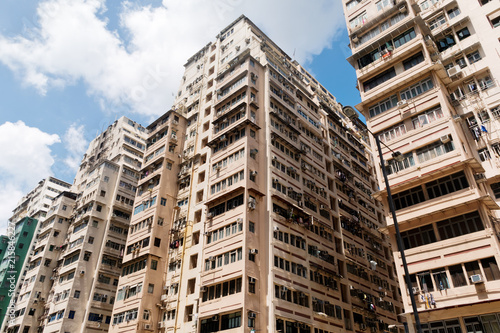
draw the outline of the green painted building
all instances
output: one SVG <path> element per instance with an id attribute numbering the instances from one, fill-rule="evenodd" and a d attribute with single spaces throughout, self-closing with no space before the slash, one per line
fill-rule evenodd
<path id="1" fill-rule="evenodd" d="M 0 319 L 0 327 L 4 320 L 8 320 L 10 315 L 15 316 L 15 313 L 9 313 L 9 306 L 11 299 L 15 302 L 18 281 L 24 269 L 25 262 L 31 251 L 31 246 L 37 227 L 38 220 L 29 217 L 25 217 L 7 228 L 7 235 L 0 238 Z"/>

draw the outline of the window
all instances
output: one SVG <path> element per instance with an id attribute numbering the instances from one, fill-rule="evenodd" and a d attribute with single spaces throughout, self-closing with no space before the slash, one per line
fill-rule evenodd
<path id="1" fill-rule="evenodd" d="M 456 32 L 457 34 L 458 39 L 461 40 L 465 39 L 471 35 L 469 29 L 466 27 Z"/>
<path id="2" fill-rule="evenodd" d="M 397 106 L 398 100 L 397 95 L 393 95 L 393 96 L 378 103 L 369 108 L 370 117 L 373 117 L 390 109 L 396 106 Z"/>
<path id="3" fill-rule="evenodd" d="M 429 22 L 428 24 L 430 29 L 433 30 L 446 23 L 446 19 L 445 19 L 444 15 L 441 15 L 436 18 L 430 21 Z"/>
<path id="4" fill-rule="evenodd" d="M 484 229 L 484 226 L 482 222 L 478 212 L 478 211 L 466 214 L 447 219 L 437 222 L 437 226 L 441 240 L 444 240 L 479 231 Z"/>
<path id="5" fill-rule="evenodd" d="M 403 161 L 399 162 L 394 159 L 388 160 L 387 163 L 386 170 L 388 175 L 395 173 L 414 166 L 415 164 L 412 152 L 405 154 L 404 157 Z"/>
<path id="6" fill-rule="evenodd" d="M 412 122 L 414 129 L 420 128 L 439 119 L 443 117 L 443 113 L 440 105 L 437 107 L 432 109 L 424 112 L 412 118 Z"/>
<path id="7" fill-rule="evenodd" d="M 394 47 L 397 48 L 403 45 L 411 40 L 416 37 L 416 34 L 413 28 L 412 28 L 401 35 L 395 38 L 393 42 L 394 42 Z"/>
<path id="8" fill-rule="evenodd" d="M 153 270 L 157 270 L 158 261 L 156 260 L 151 260 L 151 269 Z"/>
<path id="9" fill-rule="evenodd" d="M 106 193 L 106 191 L 102 190 L 101 189 L 100 195 L 101 197 L 105 197 Z"/>
<path id="10" fill-rule="evenodd" d="M 165 198 L 161 198 L 160 203 L 162 206 L 166 206 L 167 199 Z"/>
<path id="11" fill-rule="evenodd" d="M 463 270 L 462 265 L 458 264 L 460 265 L 449 266 L 449 270 L 452 283 L 455 288 L 457 287 L 466 286 L 467 282 L 465 278 Z"/>
<path id="12" fill-rule="evenodd" d="M 493 28 L 496 28 L 500 26 L 500 13 L 497 11 L 496 13 L 492 14 L 488 17 Z"/>
<path id="13" fill-rule="evenodd" d="M 426 226 L 419 227 L 407 231 L 401 232 L 401 236 L 404 244 L 405 249 L 409 249 L 417 247 L 436 242 L 437 241 L 435 233 L 432 225 L 428 225 Z"/>
<path id="14" fill-rule="evenodd" d="M 346 9 L 349 10 L 353 8 L 361 2 L 363 0 L 351 0 L 353 1 L 349 1 L 346 5 Z"/>
<path id="15" fill-rule="evenodd" d="M 363 83 L 364 91 L 366 92 L 387 81 L 391 79 L 396 76 L 396 73 L 394 67 L 393 67 L 388 70 Z"/>
<path id="16" fill-rule="evenodd" d="M 406 130 L 405 125 L 402 123 L 392 127 L 387 130 L 383 131 L 379 136 L 379 140 L 382 142 L 387 142 L 392 140 L 405 134 L 406 134 Z"/>
<path id="17" fill-rule="evenodd" d="M 494 257 L 490 257 L 490 258 L 481 259 L 480 261 L 487 281 L 497 280 L 500 279 L 500 271 L 498 267 L 498 265 Z"/>
<path id="18" fill-rule="evenodd" d="M 366 12 L 364 12 L 362 13 L 353 19 L 349 22 L 351 29 L 354 28 L 358 27 L 359 25 L 364 24 L 367 20 L 367 16 Z"/>
<path id="19" fill-rule="evenodd" d="M 423 52 L 420 52 L 403 61 L 403 65 L 405 70 L 407 70 L 411 68 L 424 61 L 424 57 L 422 53 Z"/>
<path id="20" fill-rule="evenodd" d="M 438 268 L 432 270 L 432 275 L 434 279 L 435 284 L 438 289 L 441 290 L 449 289 L 451 287 L 450 286 L 446 272 L 444 268 Z"/>
<path id="21" fill-rule="evenodd" d="M 417 186 L 417 187 L 404 191 L 394 194 L 393 198 L 396 210 L 402 209 L 419 203 L 425 201 L 424 194 L 421 186 Z"/>
<path id="22" fill-rule="evenodd" d="M 411 99 L 418 96 L 423 93 L 433 88 L 434 87 L 431 78 L 427 78 L 410 87 L 400 92 L 401 100 L 406 100 Z"/>
<path id="23" fill-rule="evenodd" d="M 158 238 L 155 237 L 154 241 L 154 245 L 155 247 L 159 247 L 161 242 L 161 240 L 162 239 Z"/>
<path id="24" fill-rule="evenodd" d="M 94 240 L 94 237 L 90 236 L 89 237 L 88 242 L 89 244 L 93 244 Z"/>
<path id="25" fill-rule="evenodd" d="M 491 154 L 488 148 L 486 146 L 485 148 L 478 150 L 478 154 L 480 158 L 480 160 L 484 162 L 491 159 Z"/>
<path id="26" fill-rule="evenodd" d="M 229 314 L 221 316 L 221 330 L 225 330 L 234 328 L 242 326 L 241 325 L 241 312 L 237 312 L 235 313 Z"/>
<path id="27" fill-rule="evenodd" d="M 437 47 L 440 52 L 442 52 L 456 44 L 456 42 L 452 34 L 449 34 L 436 41 Z"/>
<path id="28" fill-rule="evenodd" d="M 449 10 L 448 9 L 447 13 L 450 20 L 456 17 L 457 16 L 461 13 L 460 9 L 457 7 L 454 8 Z"/>
<path id="29" fill-rule="evenodd" d="M 255 233 L 255 223 L 250 221 L 249 224 L 249 231 L 253 233 Z"/>
<path id="30" fill-rule="evenodd" d="M 417 150 L 416 152 L 419 163 L 422 163 L 452 151 L 454 150 L 454 145 L 452 140 L 446 143 L 443 143 L 440 141 L 434 143 Z"/>
<path id="31" fill-rule="evenodd" d="M 389 0 L 381 0 L 376 3 L 377 10 L 380 11 L 387 7 L 389 7 L 389 8 L 393 6 L 393 1 Z"/>
<path id="32" fill-rule="evenodd" d="M 430 199 L 436 198 L 444 195 L 458 191 L 465 188 L 469 188 L 469 184 L 463 171 L 451 175 L 440 178 L 434 181 L 429 182 L 425 184 L 429 198 Z"/>
<path id="33" fill-rule="evenodd" d="M 473 64 L 473 63 L 477 62 L 482 59 L 480 54 L 477 50 L 467 55 L 467 58 L 469 62 L 469 64 Z"/>
<path id="34" fill-rule="evenodd" d="M 491 184 L 491 188 L 493 192 L 496 199 L 500 199 L 500 182 L 496 182 L 498 183 L 493 183 Z"/>

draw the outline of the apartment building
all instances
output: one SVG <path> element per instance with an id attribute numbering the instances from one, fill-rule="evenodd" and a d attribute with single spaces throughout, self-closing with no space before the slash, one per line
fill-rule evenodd
<path id="1" fill-rule="evenodd" d="M 37 220 L 37 223 L 30 223 L 30 234 L 33 227 L 34 229 L 33 237 L 30 236 L 29 241 L 23 240 L 23 247 L 29 250 L 23 256 L 18 258 L 18 264 L 20 265 L 19 278 L 16 282 L 16 295 L 13 297 L 16 304 L 15 313 L 16 321 L 23 309 L 18 306 L 18 297 L 21 289 L 25 281 L 28 266 L 35 249 L 37 240 L 36 235 L 39 234 L 41 224 L 45 220 L 50 208 L 53 199 L 61 193 L 69 189 L 71 185 L 63 181 L 53 177 L 47 177 L 39 182 L 35 187 L 20 200 L 9 218 L 9 222 L 15 225 L 20 221 L 27 217 Z M 2 326 L 2 332 L 8 322 L 4 321 Z M 22 248 L 19 253 L 24 253 Z M 18 251 L 16 248 L 16 256 Z M 8 229 L 8 234 L 11 232 Z"/>
<path id="2" fill-rule="evenodd" d="M 389 213 L 386 188 L 379 168 L 375 168 L 381 190 L 376 194 L 383 201 L 388 226 L 385 231 L 392 239 L 398 277 L 400 281 L 406 317 L 409 323 L 413 322 L 409 287 L 413 289 L 423 331 L 442 330 L 457 332 L 488 332 L 497 330 L 500 324 L 499 217 L 500 161 L 499 138 L 500 102 L 500 61 L 500 2 L 487 0 L 387 0 L 377 1 L 343 0 L 352 53 L 348 60 L 356 70 L 362 102 L 356 107 L 366 118 L 368 127 L 383 143 L 384 167 L 387 172 L 408 264 L 411 286 L 404 286 L 404 272 L 401 259 L 396 245 L 394 223 Z M 405 159 L 396 162 L 389 148 L 402 154 Z"/>
<path id="3" fill-rule="evenodd" d="M 27 268 L 26 278 L 21 288 L 17 307 L 21 309 L 18 317 L 8 332 L 100 332 L 108 330 L 119 277 L 136 189 L 145 148 L 145 128 L 125 116 L 114 122 L 91 142 L 83 158 L 70 192 L 63 192 L 52 200 L 46 219 L 42 224 L 33 255 Z"/>
<path id="4" fill-rule="evenodd" d="M 365 124 L 345 118 L 335 98 L 302 67 L 285 53 L 246 17 L 242 16 L 220 32 L 214 41 L 207 44 L 186 62 L 184 74 L 173 109 L 149 126 L 147 146 L 130 227 L 110 332 L 259 332 L 327 333 L 340 330 L 361 330 L 384 331 L 391 325 L 398 325 L 402 306 L 390 246 L 385 237 L 377 229 L 384 226 L 382 206 L 371 196 L 378 186 L 374 176 L 370 149 L 365 137 L 360 135 Z"/>
<path id="5" fill-rule="evenodd" d="M 16 207 L 13 211 L 13 214 L 9 221 L 16 222 L 27 216 L 34 218 L 41 222 L 45 219 L 54 198 L 61 193 L 70 189 L 71 185 L 68 183 L 53 177 L 48 177 L 48 178 L 41 180 L 33 190 L 32 190 L 21 199 Z"/>
<path id="6" fill-rule="evenodd" d="M 43 320 L 44 316 L 45 307 L 49 293 L 55 279 L 53 273 L 57 263 L 69 225 L 69 220 L 76 197 L 76 195 L 70 192 L 63 192 L 54 198 L 50 208 L 47 213 L 47 218 L 39 226 L 35 244 L 33 247 L 32 253 L 26 265 L 26 273 L 23 280 L 20 284 L 18 298 L 17 296 L 15 319 L 10 322 L 7 327 L 7 332 L 34 332 L 43 331 L 39 328 L 39 322 Z"/>

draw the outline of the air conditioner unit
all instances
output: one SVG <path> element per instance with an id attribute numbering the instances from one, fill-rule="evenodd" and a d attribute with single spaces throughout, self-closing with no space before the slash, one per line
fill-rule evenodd
<path id="1" fill-rule="evenodd" d="M 222 89 L 219 89 L 215 92 L 219 95 L 223 94 L 222 93 Z"/>
<path id="2" fill-rule="evenodd" d="M 460 115 L 453 115 L 453 117 L 452 117 L 455 122 L 460 122 L 462 119 Z"/>
<path id="3" fill-rule="evenodd" d="M 168 296 L 169 295 L 163 294 L 161 296 L 161 301 L 166 301 Z"/>
<path id="4" fill-rule="evenodd" d="M 225 140 L 226 139 L 226 135 L 222 135 L 221 137 L 220 135 L 220 140 Z"/>
<path id="5" fill-rule="evenodd" d="M 354 33 L 351 37 L 351 39 L 354 43 L 358 43 L 359 41 L 359 39 L 357 35 L 355 34 Z"/>
<path id="6" fill-rule="evenodd" d="M 147 330 L 152 330 L 152 325 L 150 324 L 144 324 L 144 329 Z"/>
<path id="7" fill-rule="evenodd" d="M 212 321 L 218 321 L 219 320 L 219 316 L 217 315 L 213 315 L 215 316 L 212 316 L 211 320 L 212 318 Z"/>
<path id="8" fill-rule="evenodd" d="M 420 289 L 417 287 L 412 287 L 413 294 L 416 295 L 414 294 L 419 294 L 420 293 Z"/>
<path id="9" fill-rule="evenodd" d="M 256 206 L 255 202 L 249 202 L 248 205 L 249 209 L 253 210 L 257 207 Z"/>
<path id="10" fill-rule="evenodd" d="M 258 254 L 258 249 L 250 249 L 249 252 L 251 254 Z"/>
<path id="11" fill-rule="evenodd" d="M 206 217 L 207 215 L 207 218 L 211 219 L 213 217 L 213 213 L 209 212 L 210 213 L 207 213 Z"/>
<path id="12" fill-rule="evenodd" d="M 248 45 L 250 42 L 250 38 L 246 38 L 245 41 Z"/>
<path id="13" fill-rule="evenodd" d="M 235 221 L 238 221 L 236 222 L 240 224 L 243 223 L 243 218 L 239 218 Z"/>
<path id="14" fill-rule="evenodd" d="M 259 173 L 256 171 L 251 171 L 251 175 L 254 176 L 255 176 Z"/>
<path id="15" fill-rule="evenodd" d="M 160 329 L 165 327 L 165 323 L 163 322 L 158 322 L 158 328 Z"/>
<path id="16" fill-rule="evenodd" d="M 460 66 L 456 65 L 456 66 L 449 68 L 447 71 L 449 77 L 452 77 L 460 73 L 461 73 L 462 70 Z"/>
<path id="17" fill-rule="evenodd" d="M 287 290 L 288 292 L 288 288 L 286 286 L 282 286 L 282 291 L 286 292 Z"/>
<path id="18" fill-rule="evenodd" d="M 248 314 L 248 318 L 252 318 L 250 319 L 256 318 L 256 313 L 254 312 L 249 312 Z"/>
<path id="19" fill-rule="evenodd" d="M 483 283 L 484 282 L 481 274 L 474 274 L 476 275 L 471 275 L 470 278 L 471 282 L 475 284 L 479 283 Z"/>
<path id="20" fill-rule="evenodd" d="M 235 49 L 237 51 L 241 50 L 240 49 L 240 46 L 236 46 Z"/>
<path id="21" fill-rule="evenodd" d="M 488 179 L 486 179 L 486 175 L 483 173 L 476 173 L 475 175 L 474 173 L 474 178 L 476 181 L 477 182 L 484 182 Z"/>
<path id="22" fill-rule="evenodd" d="M 446 136 L 442 136 L 441 135 L 440 140 L 442 143 L 447 143 L 451 141 L 451 139 L 450 135 L 444 135 Z"/>
<path id="23" fill-rule="evenodd" d="M 252 277 L 249 277 L 249 283 L 256 283 L 256 279 Z"/>
<path id="24" fill-rule="evenodd" d="M 214 256 L 209 256 L 208 260 L 211 261 L 215 261 L 216 259 L 216 257 Z"/>
<path id="25" fill-rule="evenodd" d="M 397 103 L 398 108 L 399 107 L 401 107 L 407 105 L 407 103 L 408 103 L 406 99 L 404 99 L 400 101 Z"/>
<path id="26" fill-rule="evenodd" d="M 320 209 L 324 209 L 327 207 L 325 205 L 321 204 L 320 207 Z"/>
<path id="27" fill-rule="evenodd" d="M 209 289 L 207 287 L 203 286 L 204 287 L 200 287 L 200 292 L 205 292 Z"/>
<path id="28" fill-rule="evenodd" d="M 273 160 L 277 160 L 277 156 L 273 156 L 272 158 Z"/>

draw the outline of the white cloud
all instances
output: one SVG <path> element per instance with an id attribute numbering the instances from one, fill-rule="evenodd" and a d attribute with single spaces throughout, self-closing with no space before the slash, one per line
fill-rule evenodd
<path id="1" fill-rule="evenodd" d="M 63 142 L 65 149 L 66 147 L 67 155 L 65 159 L 64 158 L 64 163 L 73 171 L 77 171 L 83 155 L 87 149 L 88 143 L 84 136 L 85 128 L 84 130 L 84 125 L 77 126 L 76 124 L 72 124 L 67 130 L 63 137 Z"/>
<path id="2" fill-rule="evenodd" d="M 37 128 L 27 126 L 24 122 L 20 121 L 15 123 L 7 122 L 0 126 L 0 145 L 2 148 L 2 157 L 0 160 L 0 228 L 3 230 L 7 226 L 3 225 L 12 214 L 12 211 L 22 196 L 35 187 L 38 182 L 43 179 L 52 174 L 51 168 L 54 163 L 54 159 L 51 154 L 50 146 L 56 143 L 60 142 L 59 136 L 54 134 L 50 134 L 43 132 Z"/>
<path id="3" fill-rule="evenodd" d="M 244 13 L 291 56 L 295 53 L 296 60 L 303 63 L 311 60 L 312 56 L 331 46 L 334 36 L 345 25 L 340 1 L 318 0 L 312 4 L 303 0 L 215 0 L 211 1 L 197 0 L 182 1 L 174 0 L 164 0 L 161 7 L 141 6 L 134 2 L 123 2 L 123 8 L 120 14 L 120 31 L 111 31 L 107 24 L 105 0 L 45 0 L 38 5 L 38 28 L 28 36 L 7 37 L 0 35 L 0 61 L 21 77 L 25 85 L 34 87 L 42 94 L 55 87 L 60 87 L 83 80 L 90 94 L 98 99 L 103 110 L 113 110 L 124 106 L 135 112 L 147 115 L 157 115 L 163 113 L 172 103 L 174 94 L 177 90 L 185 61 L 215 36 L 225 26 Z"/>

